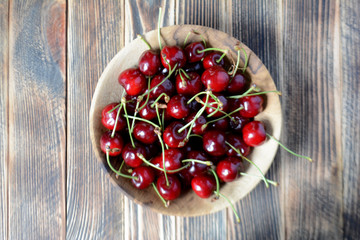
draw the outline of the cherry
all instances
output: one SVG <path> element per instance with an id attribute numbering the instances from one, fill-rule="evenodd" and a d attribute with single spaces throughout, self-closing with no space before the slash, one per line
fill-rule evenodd
<path id="1" fill-rule="evenodd" d="M 191 185 L 193 190 L 199 197 L 204 198 L 208 198 L 212 195 L 216 188 L 216 182 L 213 176 L 207 175 L 200 175 L 195 177 L 194 177 L 191 182 Z"/>
<path id="2" fill-rule="evenodd" d="M 232 79 L 231 79 L 229 84 L 227 88 L 227 92 L 231 94 L 240 94 L 244 93 L 247 87 L 247 81 L 245 77 L 242 73 L 236 73 Z"/>
<path id="3" fill-rule="evenodd" d="M 158 138 L 156 133 L 154 132 L 155 128 L 151 124 L 144 122 L 137 122 L 136 124 L 135 122 L 133 133 L 134 137 L 139 141 L 145 144 L 151 144 L 155 142 Z"/>
<path id="4" fill-rule="evenodd" d="M 243 168 L 241 159 L 240 159 L 236 157 L 228 157 L 218 163 L 216 167 L 216 172 L 219 178 L 220 179 L 225 182 L 230 182 L 235 180 L 238 176 L 238 172 Z"/>
<path id="5" fill-rule="evenodd" d="M 222 59 L 219 63 L 217 62 L 221 57 L 223 54 L 223 53 L 215 51 L 213 52 L 211 52 L 206 55 L 203 60 L 203 66 L 206 70 L 207 69 L 214 66 L 219 66 L 223 67 L 225 64 L 224 59 Z"/>
<path id="6" fill-rule="evenodd" d="M 205 56 L 205 52 L 198 52 L 204 50 L 205 48 L 204 44 L 201 42 L 194 42 L 187 45 L 184 50 L 186 54 L 188 62 L 191 63 L 197 62 L 199 61 Z"/>
<path id="7" fill-rule="evenodd" d="M 150 159 L 156 156 L 160 150 L 158 145 L 156 142 L 152 144 L 148 144 L 144 146 L 146 151 L 146 155 L 143 155 Z"/>
<path id="8" fill-rule="evenodd" d="M 257 95 L 253 96 L 246 96 L 239 99 L 240 106 L 243 106 L 243 108 L 244 109 L 240 110 L 240 115 L 247 118 L 251 118 L 254 117 L 260 113 L 263 109 L 263 97 L 260 95 Z"/>
<path id="9" fill-rule="evenodd" d="M 229 118 L 225 118 L 221 119 L 217 121 L 210 124 L 210 128 L 212 129 L 216 129 L 222 131 L 227 131 L 229 127 L 230 123 Z"/>
<path id="10" fill-rule="evenodd" d="M 178 130 L 184 126 L 185 125 L 180 122 L 175 121 L 169 124 L 164 131 L 163 136 L 164 142 L 171 148 L 179 148 L 183 147 L 186 143 L 186 141 L 185 140 L 188 133 L 187 129 L 186 129 L 179 133 Z"/>
<path id="11" fill-rule="evenodd" d="M 174 68 L 176 64 L 176 69 L 182 68 L 186 63 L 186 56 L 184 52 L 180 47 L 176 46 L 165 46 L 161 51 L 161 61 L 163 66 L 167 69 L 169 69 L 169 64 L 172 70 Z"/>
<path id="12" fill-rule="evenodd" d="M 205 70 L 201 77 L 202 82 L 206 88 L 210 89 L 214 92 L 220 92 L 225 91 L 229 83 L 229 76 L 228 74 L 222 67 L 218 66 L 214 66 Z"/>
<path id="13" fill-rule="evenodd" d="M 182 160 L 184 155 L 183 154 L 181 150 L 173 148 L 171 148 L 164 151 L 165 159 L 165 167 L 168 175 L 169 174 L 175 174 L 175 172 L 167 172 L 170 170 L 176 170 L 182 167 L 181 159 Z M 162 169 L 164 168 L 163 161 L 163 155 L 161 152 L 159 155 L 153 158 L 151 162 L 156 166 Z"/>
<path id="14" fill-rule="evenodd" d="M 144 75 L 148 76 L 152 76 L 159 72 L 160 71 L 162 66 L 160 58 L 160 55 L 156 52 L 152 50 L 147 50 L 140 56 L 139 63 L 139 69 Z"/>
<path id="15" fill-rule="evenodd" d="M 193 62 L 195 63 L 190 63 L 186 64 L 183 68 L 185 71 L 186 72 L 195 72 L 202 73 L 204 71 L 203 67 L 202 62 Z"/>
<path id="16" fill-rule="evenodd" d="M 165 80 L 160 86 L 156 87 L 159 84 L 164 80 L 165 76 L 160 74 L 158 75 L 157 75 L 152 79 L 150 84 L 150 88 L 154 88 L 150 93 L 150 99 L 155 99 L 161 95 L 163 93 L 168 94 L 166 95 L 171 96 L 174 94 L 175 90 L 175 88 L 172 82 L 168 79 Z"/>
<path id="17" fill-rule="evenodd" d="M 102 118 L 101 120 L 104 127 L 110 130 L 113 130 L 118 112 L 119 108 L 117 108 L 109 113 L 109 111 L 115 108 L 118 104 L 119 103 L 111 103 L 104 107 L 104 108 L 102 111 Z M 125 128 L 126 124 L 126 121 L 123 116 L 122 117 L 120 113 L 119 114 L 116 126 L 115 131 L 119 131 Z"/>
<path id="18" fill-rule="evenodd" d="M 250 146 L 249 146 L 245 143 L 243 139 L 240 135 L 232 134 L 231 133 L 226 136 L 226 141 L 234 147 L 240 151 L 241 155 L 240 156 L 239 154 L 231 148 L 228 148 L 226 153 L 228 157 L 229 156 L 235 156 L 239 157 L 243 156 L 245 157 L 249 155 L 251 150 Z"/>
<path id="19" fill-rule="evenodd" d="M 201 108 L 202 106 L 199 102 L 195 101 L 191 101 L 188 105 L 188 106 L 190 110 L 190 112 L 198 112 Z"/>
<path id="20" fill-rule="evenodd" d="M 207 165 L 199 163 L 192 161 L 191 163 L 190 161 L 190 166 L 187 168 L 189 173 L 193 176 L 195 177 L 195 176 L 203 174 L 209 168 Z M 188 151 L 187 158 L 190 159 L 194 159 L 204 161 L 209 161 L 209 158 L 206 154 L 206 153 L 202 151 L 193 150 L 189 152 Z"/>
<path id="21" fill-rule="evenodd" d="M 230 122 L 230 128 L 236 132 L 241 133 L 242 129 L 247 123 L 251 122 L 251 119 L 243 117 L 237 112 L 237 113 L 232 114 L 232 120 Z"/>
<path id="22" fill-rule="evenodd" d="M 124 147 L 122 151 L 122 157 L 126 165 L 127 165 L 133 168 L 139 167 L 143 162 L 137 155 L 138 153 L 146 157 L 147 156 L 145 147 L 140 144 L 136 142 L 134 142 L 135 147 L 134 149 L 132 145 L 129 141 Z"/>
<path id="23" fill-rule="evenodd" d="M 147 166 L 141 166 L 134 169 L 133 170 L 132 175 L 133 177 L 137 177 L 137 179 L 133 178 L 132 181 L 133 186 L 139 189 L 144 189 L 148 187 L 154 180 L 155 179 L 155 175 L 154 172 L 152 168 Z"/>
<path id="24" fill-rule="evenodd" d="M 189 114 L 190 110 L 187 104 L 187 100 L 185 96 L 179 95 L 174 95 L 170 100 L 167 105 L 167 111 L 170 116 L 174 118 L 179 119 L 185 118 Z"/>
<path id="25" fill-rule="evenodd" d="M 252 121 L 244 126 L 243 130 L 242 128 L 243 138 L 244 142 L 248 145 L 254 147 L 258 146 L 265 142 L 266 138 L 266 133 L 264 125 L 259 121 Z"/>
<path id="26" fill-rule="evenodd" d="M 119 83 L 123 86 L 127 94 L 133 96 L 141 94 L 145 91 L 147 87 L 147 83 L 146 79 L 139 69 L 135 68 L 131 68 L 124 71 L 120 74 L 118 79 Z"/>
<path id="27" fill-rule="evenodd" d="M 217 130 L 208 130 L 203 136 L 203 147 L 206 152 L 213 156 L 220 156 L 225 154 L 226 153 L 225 134 L 224 132 Z"/>
<path id="28" fill-rule="evenodd" d="M 206 127 L 203 128 L 203 127 L 206 123 L 207 122 L 206 118 L 202 115 L 201 116 L 197 118 L 193 124 L 192 131 L 194 134 L 203 135 L 206 129 Z M 187 118 L 186 116 L 185 122 L 189 123 L 190 122 L 193 120 L 197 113 L 198 112 L 192 112 Z"/>
<path id="29" fill-rule="evenodd" d="M 178 174 L 178 176 L 180 180 L 181 184 L 184 190 L 185 189 L 186 189 L 190 187 L 191 185 L 191 181 L 193 177 L 189 172 L 189 170 L 188 169 L 185 169 L 181 170 Z"/>
<path id="30" fill-rule="evenodd" d="M 157 188 L 161 196 L 166 200 L 173 200 L 179 197 L 181 192 L 181 186 L 180 182 L 177 177 L 173 175 L 169 175 L 167 176 L 169 184 L 168 186 L 164 175 L 161 175 L 158 179 L 156 185 Z"/>
<path id="31" fill-rule="evenodd" d="M 125 96 L 126 102 L 126 109 L 128 114 L 133 115 L 135 112 L 136 107 L 137 103 L 137 97 L 139 96 L 135 96 L 127 95 Z"/>
<path id="32" fill-rule="evenodd" d="M 217 93 L 213 94 L 215 95 L 222 104 L 222 105 L 219 109 L 225 112 L 227 112 L 229 107 L 228 102 L 224 95 Z M 212 107 L 217 108 L 217 104 L 215 100 L 214 99 L 210 97 L 208 100 L 208 105 Z M 211 114 L 213 112 L 217 110 L 209 107 L 206 107 L 206 110 L 207 114 Z M 214 117 L 220 117 L 224 115 L 224 114 L 219 111 L 212 115 Z M 206 96 L 201 100 L 204 102 L 206 101 Z"/>
<path id="33" fill-rule="evenodd" d="M 176 89 L 178 94 L 187 95 L 194 95 L 201 91 L 203 87 L 200 75 L 195 72 L 190 72 L 186 74 L 190 77 L 188 79 L 183 73 L 179 73 L 176 77 Z"/>
<path id="34" fill-rule="evenodd" d="M 111 131 L 107 131 L 101 136 L 100 141 L 100 145 L 101 149 L 105 154 L 108 147 L 109 149 L 109 156 L 116 156 L 120 155 L 123 148 L 123 144 L 124 144 L 122 137 L 117 133 L 115 131 L 114 137 L 111 137 L 112 132 Z"/>
<path id="35" fill-rule="evenodd" d="M 151 106 L 154 102 L 154 100 L 150 100 L 145 104 L 147 105 L 143 106 L 144 105 L 146 100 L 143 100 L 140 104 L 141 111 L 140 109 L 139 114 L 142 118 L 149 120 L 151 120 L 157 117 L 157 115 L 155 107 L 153 109 Z"/>
<path id="36" fill-rule="evenodd" d="M 202 140 L 202 138 L 198 137 L 190 137 L 188 142 L 182 149 L 184 154 L 186 154 L 191 151 L 194 150 L 203 150 L 202 145 L 203 145 Z"/>

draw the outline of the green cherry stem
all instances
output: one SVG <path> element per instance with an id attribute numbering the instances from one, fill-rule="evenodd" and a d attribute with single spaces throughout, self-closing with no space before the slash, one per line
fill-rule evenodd
<path id="1" fill-rule="evenodd" d="M 160 50 L 162 50 L 161 37 L 161 32 L 160 34 L 161 28 L 161 17 L 162 9 L 160 6 L 159 10 L 158 25 L 158 36 L 159 46 Z"/>
<path id="2" fill-rule="evenodd" d="M 202 105 L 206 105 L 205 104 L 200 98 L 195 99 L 198 100 L 196 101 L 202 104 Z M 207 103 L 206 107 L 211 108 L 215 110 L 217 110 L 217 108 L 213 107 L 208 104 Z M 227 113 L 219 109 L 218 111 L 225 115 L 227 114 Z"/>
<path id="3" fill-rule="evenodd" d="M 182 160 L 183 163 L 188 162 L 193 162 L 209 166 L 211 166 L 214 164 L 210 161 L 203 161 L 195 159 L 186 159 Z"/>
<path id="4" fill-rule="evenodd" d="M 202 128 L 204 128 L 204 129 L 210 124 L 218 121 L 223 119 L 227 117 L 231 118 L 231 115 L 243 109 L 243 106 L 242 106 L 238 108 L 233 111 L 222 116 L 216 119 L 210 121 L 203 125 Z"/>
<path id="5" fill-rule="evenodd" d="M 160 194 L 155 184 L 152 182 L 152 185 L 155 191 L 161 200 L 164 204 L 165 207 L 167 208 L 169 205 L 167 201 L 166 203 L 166 201 Z"/>
<path id="6" fill-rule="evenodd" d="M 163 125 L 162 127 L 162 123 L 160 117 L 158 104 L 156 104 L 155 107 L 158 121 L 161 128 L 162 129 Z"/>
<path id="7" fill-rule="evenodd" d="M 201 95 L 206 94 L 207 94 L 207 91 L 203 91 L 201 92 L 200 92 L 195 95 L 187 101 L 187 104 L 189 104 L 195 99 L 197 99 L 195 98 Z"/>
<path id="8" fill-rule="evenodd" d="M 157 134 L 159 140 L 161 144 L 162 152 L 163 169 L 163 170 L 166 181 L 166 185 L 169 186 L 170 186 L 169 181 L 167 175 L 167 173 L 165 165 L 165 150 L 163 141 L 160 135 L 161 134 Z"/>
<path id="9" fill-rule="evenodd" d="M 137 111 L 140 112 L 147 104 L 149 100 L 150 95 L 150 91 L 151 77 L 149 77 L 148 80 L 148 87 L 147 96 L 145 102 Z M 141 102 L 142 101 L 142 97 L 141 96 L 138 98 L 138 102 Z"/>
<path id="10" fill-rule="evenodd" d="M 163 109 L 162 115 L 161 118 L 161 128 L 163 132 L 164 130 L 165 117 L 165 113 L 166 109 Z"/>
<path id="11" fill-rule="evenodd" d="M 152 104 L 153 105 L 150 105 L 151 108 L 155 108 L 154 107 L 159 100 L 163 97 L 164 97 L 165 102 L 168 103 L 170 99 L 170 97 L 165 93 L 161 93 Z"/>
<path id="12" fill-rule="evenodd" d="M 111 113 L 112 112 L 116 109 L 120 107 L 122 104 L 123 103 L 120 103 L 113 108 L 106 113 Z"/>
<path id="13" fill-rule="evenodd" d="M 243 69 L 242 68 L 243 74 L 245 72 L 248 64 L 248 57 L 246 52 L 244 48 L 241 48 L 241 49 L 243 52 L 245 57 L 245 61 Z"/>
<path id="14" fill-rule="evenodd" d="M 150 124 L 156 128 L 161 129 L 160 126 L 159 126 L 156 124 L 146 119 L 133 116 L 128 116 L 128 118 L 137 120 L 145 122 Z"/>
<path id="15" fill-rule="evenodd" d="M 219 196 L 225 199 L 230 205 L 233 211 L 236 218 L 236 220 L 239 224 L 240 222 L 240 217 L 239 217 L 237 212 L 234 206 L 228 198 L 224 195 L 220 193 L 219 192 Z"/>
<path id="16" fill-rule="evenodd" d="M 228 51 L 228 49 L 211 48 L 207 48 L 205 49 L 196 51 L 198 52 L 196 53 L 201 53 L 209 51 L 218 51 L 223 53 L 227 53 Z"/>
<path id="17" fill-rule="evenodd" d="M 137 33 L 137 37 L 141 39 L 147 46 L 149 49 L 150 51 L 152 49 L 150 45 L 145 39 L 142 35 L 138 34 Z"/>
<path id="18" fill-rule="evenodd" d="M 259 176 L 255 175 L 242 172 L 240 172 L 240 175 L 245 176 L 256 177 L 262 179 L 262 176 Z M 276 187 L 280 184 L 279 183 L 271 180 L 267 179 L 268 183 L 269 183 Z"/>
<path id="19" fill-rule="evenodd" d="M 133 141 L 132 134 L 132 130 L 130 126 L 129 117 L 130 117 L 127 113 L 126 104 L 126 100 L 124 96 L 121 100 L 123 104 L 124 114 L 123 116 L 126 118 L 127 123 L 129 131 L 129 135 L 131 142 L 133 148 L 135 148 L 134 139 Z"/>
<path id="20" fill-rule="evenodd" d="M 117 113 L 114 126 L 112 131 L 111 138 L 113 138 L 115 134 L 118 121 L 119 116 L 122 108 L 123 106 L 122 102 Z"/>
<path id="21" fill-rule="evenodd" d="M 107 146 L 106 151 L 106 156 L 107 162 L 111 170 L 118 175 L 125 178 L 133 179 L 138 180 L 138 178 L 139 177 L 126 175 L 122 173 L 121 172 L 116 170 L 112 165 L 110 161 L 109 154 L 110 150 L 109 146 Z"/>
<path id="22" fill-rule="evenodd" d="M 189 138 L 190 137 L 196 137 L 203 138 L 201 135 L 195 134 L 190 134 Z"/>
<path id="23" fill-rule="evenodd" d="M 282 93 L 281 92 L 276 90 L 271 90 L 273 91 L 266 91 L 246 94 L 245 93 L 240 95 L 236 95 L 227 97 L 227 98 L 238 99 L 243 97 L 254 96 L 259 95 L 263 95 L 269 93 L 276 93 L 278 95 L 282 95 Z"/>
<path id="24" fill-rule="evenodd" d="M 239 50 L 237 50 L 237 61 L 235 66 L 235 70 L 234 68 L 232 75 L 232 79 L 234 77 L 238 69 L 240 61 L 240 57 L 241 51 Z"/>
<path id="25" fill-rule="evenodd" d="M 220 63 L 223 58 L 227 55 L 228 51 L 227 49 L 218 60 L 215 61 L 218 63 Z"/>
<path id="26" fill-rule="evenodd" d="M 209 169 L 214 176 L 216 183 L 216 189 L 215 191 L 216 197 L 219 197 L 220 192 L 219 191 L 220 185 L 218 177 L 214 169 L 211 168 Z"/>
<path id="27" fill-rule="evenodd" d="M 189 31 L 184 41 L 184 47 L 186 44 L 188 39 L 192 32 L 193 31 Z"/>
<path id="28" fill-rule="evenodd" d="M 137 152 L 137 156 L 144 162 L 148 165 L 162 172 L 164 172 L 164 169 L 157 166 L 153 164 L 145 158 L 142 154 L 138 153 Z M 186 164 L 188 165 L 185 165 L 180 168 L 173 170 L 168 170 L 165 172 L 170 173 L 176 173 L 190 166 L 190 164 Z"/>
<path id="29" fill-rule="evenodd" d="M 286 147 L 278 140 L 272 136 L 270 134 L 266 133 L 267 136 L 272 139 L 276 142 L 284 149 L 291 154 L 298 157 L 306 159 L 311 162 L 314 161 L 311 158 L 303 155 L 298 154 L 292 151 Z"/>

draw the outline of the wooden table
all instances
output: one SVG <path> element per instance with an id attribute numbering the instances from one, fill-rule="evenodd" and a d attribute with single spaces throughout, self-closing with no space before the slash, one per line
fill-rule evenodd
<path id="1" fill-rule="evenodd" d="M 11 1 L 0 0 L 0 229 L 0 239 L 129 239 L 313 239 L 360 239 L 360 233 L 360 59 L 360 2 L 356 0 L 307 1 L 287 0 L 202 1 L 158 0 L 154 1 L 56 0 Z M 136 205 L 121 194 L 117 186 L 111 184 L 99 161 L 94 156 L 89 136 L 88 115 L 91 99 L 99 77 L 107 64 L 124 45 L 140 34 L 155 28 L 160 5 L 165 10 L 163 26 L 184 23 L 204 25 L 229 33 L 249 46 L 263 61 L 271 73 L 279 90 L 283 91 L 282 102 L 284 121 L 282 142 L 297 152 L 314 157 L 313 164 L 280 150 L 267 177 L 280 182 L 280 187 L 267 189 L 262 184 L 236 205 L 242 223 L 236 224 L 231 210 L 225 210 L 208 216 L 188 218 L 162 216 Z"/>

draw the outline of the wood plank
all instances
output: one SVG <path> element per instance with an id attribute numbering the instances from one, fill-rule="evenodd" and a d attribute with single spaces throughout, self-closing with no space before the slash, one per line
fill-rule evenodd
<path id="1" fill-rule="evenodd" d="M 124 218 L 127 207 L 124 202 L 124 198 L 117 186 L 110 182 L 108 175 L 103 166 L 96 158 L 92 148 L 89 133 L 89 120 L 88 115 L 92 96 L 99 78 L 106 65 L 124 44 L 123 38 L 124 20 L 124 1 L 81 1 L 69 0 L 68 5 L 68 61 L 67 74 L 68 80 L 67 113 L 68 120 L 67 131 L 67 144 L 68 148 L 67 155 L 67 238 L 72 239 L 120 239 L 124 237 L 125 225 L 129 219 Z"/>
<path id="2" fill-rule="evenodd" d="M 281 77 L 279 73 L 282 63 L 279 57 L 282 48 L 281 31 L 282 31 L 279 17 L 281 8 L 280 1 L 252 0 L 246 1 L 234 1 L 232 8 L 233 35 L 251 49 L 262 61 L 268 69 L 278 89 L 282 89 Z M 246 239 L 263 239 L 266 235 L 266 239 L 278 239 L 283 238 L 282 218 L 281 209 L 282 205 L 281 202 L 280 187 L 275 187 L 271 186 L 268 190 L 264 184 L 261 182 L 250 194 L 237 204 L 237 209 L 240 213 L 241 223 L 237 225 L 233 217 L 229 218 L 228 227 L 228 235 L 229 239 L 243 238 Z M 281 167 L 280 163 L 282 155 L 279 151 L 273 163 L 266 176 L 268 178 L 280 182 L 281 176 Z M 229 214 L 233 214 L 229 209 Z"/>
<path id="3" fill-rule="evenodd" d="M 9 23 L 9 116 L 9 164 L 8 168 L 9 178 L 9 194 L 8 198 L 9 218 L 8 239 L 54 239 L 65 238 L 65 154 L 66 150 L 65 119 L 65 51 L 66 5 L 65 1 L 34 1 L 23 2 L 15 1 L 10 2 Z"/>
<path id="4" fill-rule="evenodd" d="M 0 34 L 1 38 L 0 45 L 0 239 L 8 239 L 8 190 L 7 186 L 8 182 L 8 174 L 7 170 L 8 164 L 8 25 L 8 1 L 0 1 Z"/>
<path id="5" fill-rule="evenodd" d="M 343 225 L 342 212 L 342 167 L 341 130 L 341 122 L 338 117 L 342 115 L 342 110 L 338 103 L 342 96 L 341 87 L 341 80 L 336 70 L 337 68 L 339 53 L 335 51 L 339 43 L 338 16 L 338 1 L 298 1 L 286 0 L 283 6 L 283 71 L 279 74 L 283 75 L 283 95 L 282 99 L 284 116 L 283 143 L 296 152 L 313 157 L 314 161 L 312 164 L 302 159 L 287 154 L 281 159 L 283 184 L 282 188 L 285 222 L 285 239 L 343 239 L 342 229 Z"/>
<path id="6" fill-rule="evenodd" d="M 341 13 L 339 13 L 339 8 L 337 15 L 341 14 L 341 21 L 340 25 L 341 29 L 341 46 L 340 53 L 338 56 L 342 61 L 334 72 L 340 68 L 342 80 L 342 112 L 342 139 L 343 153 L 342 157 L 343 161 L 343 177 L 344 211 L 343 216 L 344 220 L 343 239 L 360 239 L 360 169 L 359 167 L 360 155 L 359 151 L 360 147 L 360 107 L 359 103 L 360 93 L 359 91 L 360 87 L 360 72 L 359 68 L 360 64 L 359 56 L 360 50 L 360 21 L 359 17 L 360 11 L 360 1 L 341 1 Z"/>

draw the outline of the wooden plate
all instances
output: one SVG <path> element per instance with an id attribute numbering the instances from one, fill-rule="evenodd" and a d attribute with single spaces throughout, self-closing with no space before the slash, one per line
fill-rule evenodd
<path id="1" fill-rule="evenodd" d="M 108 172 L 112 181 L 117 184 L 124 194 L 137 203 L 151 208 L 156 211 L 167 215 L 186 216 L 194 216 L 212 213 L 223 209 L 229 206 L 227 202 L 223 199 L 211 201 L 212 198 L 206 199 L 199 198 L 196 194 L 191 191 L 181 195 L 179 199 L 172 201 L 169 207 L 165 208 L 163 204 L 158 198 L 152 187 L 142 190 L 135 189 L 131 184 L 129 180 L 121 178 L 116 178 L 114 173 L 108 168 L 104 154 L 100 151 L 99 140 L 102 134 L 105 130 L 101 124 L 101 111 L 108 104 L 112 102 L 119 102 L 123 89 L 118 82 L 118 77 L 121 72 L 126 69 L 137 65 L 139 57 L 147 48 L 145 44 L 139 39 L 135 39 L 118 53 L 107 66 L 100 78 L 92 100 L 90 112 L 90 133 L 93 146 L 96 156 L 101 162 L 104 170 Z M 186 36 L 191 30 L 195 30 L 203 35 L 210 46 L 230 50 L 229 56 L 235 60 L 237 55 L 234 46 L 240 42 L 232 37 L 220 31 L 206 27 L 193 25 L 178 25 L 162 28 L 161 32 L 163 45 L 177 45 L 182 46 Z M 275 94 L 271 93 L 267 95 L 266 105 L 264 111 L 255 118 L 264 122 L 268 133 L 272 134 L 276 139 L 280 137 L 282 123 L 281 108 L 279 97 Z M 249 63 L 246 71 L 251 80 L 264 91 L 277 89 L 267 69 L 256 55 L 246 46 L 242 44 L 249 57 Z M 238 180 L 226 184 L 221 187 L 220 192 L 227 196 L 233 203 L 237 202 L 251 191 L 261 181 L 258 177 L 242 176 Z M 255 148 L 249 158 L 260 168 L 263 173 L 267 172 L 275 156 L 278 146 L 274 140 L 267 140 L 267 142 L 259 147 Z M 150 44 L 154 49 L 158 49 L 158 44 L 157 31 L 155 30 L 145 34 L 145 37 Z M 259 172 L 254 166 L 250 165 L 247 169 L 247 173 L 260 176 Z M 197 35 L 191 34 L 189 38 L 188 42 L 198 41 L 202 39 Z M 243 66 L 244 56 L 242 56 L 242 61 L 239 66 Z"/>

